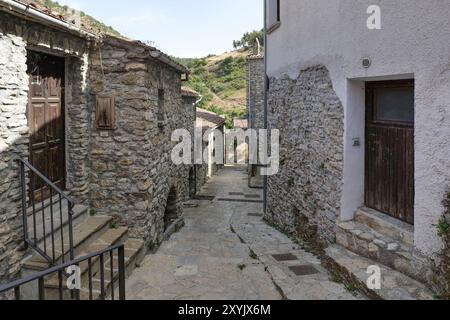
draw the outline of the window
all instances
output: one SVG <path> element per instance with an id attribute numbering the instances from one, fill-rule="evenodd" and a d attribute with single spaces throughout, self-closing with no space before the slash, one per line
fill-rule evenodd
<path id="1" fill-rule="evenodd" d="M 414 111 L 415 99 L 414 80 L 406 80 L 404 81 L 394 81 L 376 82 L 368 83 L 369 101 L 372 107 L 371 116 L 373 122 L 383 124 L 400 124 L 409 125 L 414 124 Z"/>
<path id="2" fill-rule="evenodd" d="M 115 104 L 114 97 L 96 96 L 96 125 L 98 130 L 114 130 L 115 124 Z"/>
<path id="3" fill-rule="evenodd" d="M 375 90 L 376 100 L 376 113 L 375 115 L 376 121 L 385 122 L 395 122 L 414 123 L 414 88 L 380 88 Z"/>
<path id="4" fill-rule="evenodd" d="M 281 18 L 280 4 L 280 0 L 267 0 L 267 32 L 270 32 L 277 28 L 280 24 Z"/>

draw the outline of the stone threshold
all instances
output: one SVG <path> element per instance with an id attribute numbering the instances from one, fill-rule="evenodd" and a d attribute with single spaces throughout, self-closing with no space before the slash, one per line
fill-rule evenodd
<path id="1" fill-rule="evenodd" d="M 323 265 L 346 284 L 354 287 L 371 299 L 378 300 L 434 300 L 434 295 L 425 285 L 407 276 L 402 273 L 356 254 L 339 245 L 332 245 L 325 250 L 326 252 L 323 261 Z M 368 285 L 371 284 L 370 277 L 374 274 L 367 271 L 374 267 L 378 267 L 380 272 L 381 280 L 379 289 Z"/>

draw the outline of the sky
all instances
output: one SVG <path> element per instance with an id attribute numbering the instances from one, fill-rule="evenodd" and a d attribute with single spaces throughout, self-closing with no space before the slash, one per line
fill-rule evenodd
<path id="1" fill-rule="evenodd" d="M 112 26 L 122 34 L 130 38 L 143 41 L 151 41 L 153 45 L 167 53 L 179 57 L 187 58 L 196 57 L 203 57 L 209 54 L 218 54 L 232 50 L 233 40 L 239 40 L 245 32 L 263 28 L 263 0 L 257 0 L 58 0 L 59 4 L 64 4 L 85 12 L 106 24 Z"/>

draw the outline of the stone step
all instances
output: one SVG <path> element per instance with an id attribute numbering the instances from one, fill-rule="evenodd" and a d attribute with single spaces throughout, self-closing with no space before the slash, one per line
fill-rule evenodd
<path id="1" fill-rule="evenodd" d="M 145 254 L 144 245 L 144 241 L 135 239 L 129 239 L 124 243 L 125 247 L 125 257 L 126 277 L 129 277 L 133 271 L 143 259 Z M 118 260 L 115 251 L 113 277 L 113 281 L 111 281 L 110 256 L 105 256 L 104 267 L 105 291 L 107 299 L 111 299 L 111 292 L 113 288 L 111 283 L 114 282 L 115 295 L 115 299 L 118 299 Z M 95 262 L 92 262 L 92 288 L 93 300 L 97 300 L 100 299 L 101 293 L 101 283 L 99 263 L 99 258 L 97 258 Z M 56 275 L 46 282 L 46 298 L 49 300 L 59 300 L 59 288 L 57 275 Z M 87 262 L 84 267 L 81 264 L 82 272 L 82 287 L 80 291 L 80 300 L 89 300 L 89 290 L 88 267 Z M 64 299 L 70 299 L 70 291 L 66 288 L 63 291 Z M 64 287 L 66 287 L 64 282 L 63 283 Z"/>
<path id="2" fill-rule="evenodd" d="M 84 251 L 78 254 L 76 258 L 84 257 L 92 253 L 98 252 L 113 246 L 117 244 L 121 244 L 126 242 L 128 234 L 128 229 L 126 228 L 109 229 L 104 233 L 84 250 Z M 89 264 L 87 260 L 80 264 L 82 280 L 88 281 L 87 277 L 89 269 Z M 46 281 L 46 287 L 53 287 L 58 288 L 58 277 L 59 276 L 55 275 Z M 95 257 L 91 260 L 92 266 L 92 274 L 95 275 L 99 271 L 99 267 L 98 263 L 101 257 Z M 105 262 L 111 258 L 105 254 L 104 258 Z M 115 256 L 118 252 L 114 252 Z"/>
<path id="3" fill-rule="evenodd" d="M 428 283 L 432 276 L 432 272 L 428 266 L 426 258 L 416 252 L 412 246 L 388 237 L 386 235 L 379 233 L 363 224 L 354 222 L 340 222 L 337 227 L 336 242 L 348 250 L 361 256 L 375 261 L 388 267 L 401 272 L 421 282 Z"/>
<path id="4" fill-rule="evenodd" d="M 328 268 L 334 274 L 340 276 L 347 285 L 353 286 L 371 299 L 384 300 L 433 300 L 434 297 L 431 291 L 426 288 L 423 284 L 397 271 L 366 258 L 360 256 L 339 245 L 333 245 L 327 248 L 323 262 L 324 266 Z M 369 278 L 368 270 L 369 266 L 378 266 L 381 270 L 382 281 L 381 281 L 381 290 L 371 289 L 366 285 Z"/>
<path id="5" fill-rule="evenodd" d="M 401 221 L 384 214 L 372 209 L 366 208 L 362 208 L 358 210 L 355 216 L 355 221 L 367 226 L 377 232 L 390 238 L 403 243 L 406 245 L 413 246 L 414 242 L 414 228 L 413 226 Z"/>
<path id="6" fill-rule="evenodd" d="M 44 220 L 42 217 L 42 211 L 36 211 L 36 217 L 33 219 L 32 211 L 28 216 L 27 220 L 28 226 L 28 233 L 31 241 L 34 241 L 35 236 L 40 247 L 43 247 L 44 235 L 48 244 L 51 240 L 52 220 L 50 207 L 44 208 Z M 65 235 L 68 231 L 69 218 L 68 213 L 68 206 L 66 204 L 60 208 L 58 203 L 53 206 L 53 234 L 60 236 L 62 227 Z M 85 221 L 89 217 L 88 213 L 89 207 L 82 205 L 75 205 L 73 211 L 73 225 L 74 227 Z M 60 213 L 62 208 L 62 220 Z M 34 231 L 36 229 L 36 234 Z"/>
<path id="7" fill-rule="evenodd" d="M 73 228 L 73 241 L 75 252 L 75 256 L 79 256 L 91 243 L 100 237 L 100 235 L 110 229 L 109 225 L 112 220 L 112 217 L 102 216 L 91 217 Z M 24 262 L 24 268 L 27 269 L 37 271 L 42 271 L 49 268 L 49 264 L 43 257 L 36 253 L 34 253 L 31 257 Z M 55 240 L 55 255 L 58 262 L 62 262 L 62 243 L 60 237 Z M 65 258 L 67 262 L 69 259 L 69 237 L 67 232 L 64 236 L 64 250 L 66 254 Z M 50 243 L 48 250 L 48 254 L 51 255 L 52 251 Z"/>

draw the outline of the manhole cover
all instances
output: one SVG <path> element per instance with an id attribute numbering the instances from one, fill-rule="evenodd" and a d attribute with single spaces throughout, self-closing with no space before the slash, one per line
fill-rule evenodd
<path id="1" fill-rule="evenodd" d="M 281 254 L 273 255 L 273 258 L 277 261 L 294 261 L 299 259 L 294 255 L 289 253 L 290 254 Z"/>
<path id="2" fill-rule="evenodd" d="M 251 195 L 245 195 L 245 198 L 252 199 L 258 199 L 261 197 L 258 195 L 253 195 L 249 194 Z"/>
<path id="3" fill-rule="evenodd" d="M 230 192 L 229 195 L 232 196 L 243 196 L 244 194 L 240 192 Z"/>
<path id="4" fill-rule="evenodd" d="M 310 265 L 304 265 L 302 266 L 293 266 L 288 268 L 296 275 L 299 276 L 304 276 L 318 274 L 319 272 L 317 269 Z"/>

